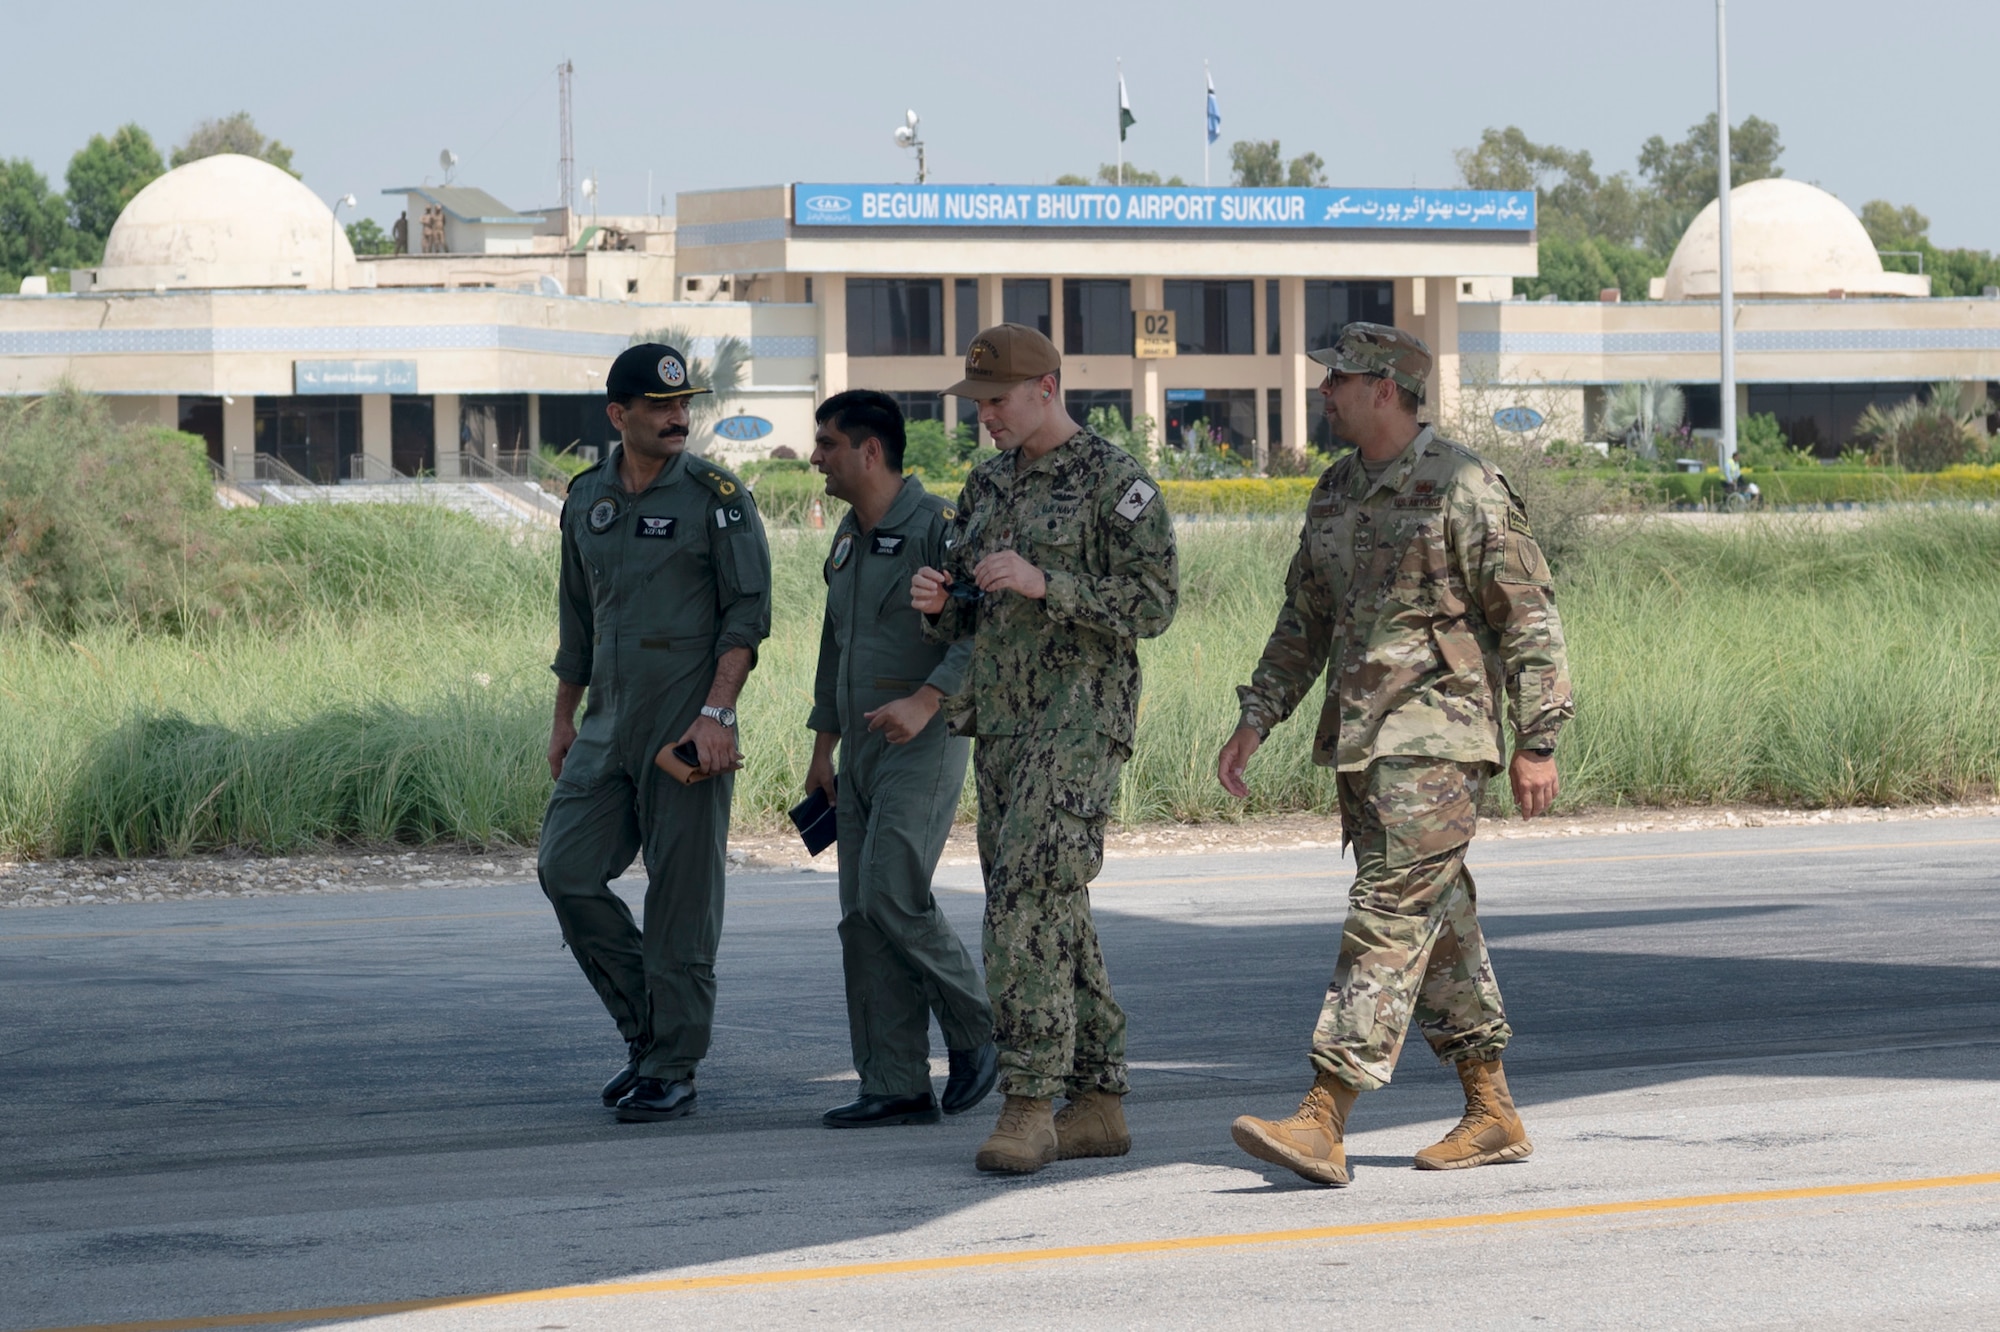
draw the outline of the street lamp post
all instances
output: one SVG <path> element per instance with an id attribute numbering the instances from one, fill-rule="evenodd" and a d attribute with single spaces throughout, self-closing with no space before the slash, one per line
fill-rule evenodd
<path id="1" fill-rule="evenodd" d="M 1738 479 L 1738 470 L 1734 461 L 1737 434 L 1735 368 L 1733 330 L 1733 269 L 1730 196 L 1732 187 L 1730 124 L 1727 95 L 1726 0 L 1716 0 L 1717 72 L 1718 246 L 1720 314 L 1720 435 L 1718 446 L 1720 470 L 1726 483 Z"/>
<path id="2" fill-rule="evenodd" d="M 330 235 L 328 289 L 333 290 L 337 285 L 337 252 L 340 229 L 338 214 L 342 208 L 358 206 L 355 194 L 348 193 L 334 203 L 332 213 L 332 229 Z"/>

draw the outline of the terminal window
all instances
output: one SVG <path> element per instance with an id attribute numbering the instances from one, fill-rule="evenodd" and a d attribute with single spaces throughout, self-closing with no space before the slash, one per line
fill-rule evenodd
<path id="1" fill-rule="evenodd" d="M 848 278 L 847 283 L 847 351 L 850 356 L 938 356 L 944 354 L 943 279 L 887 278 Z"/>
<path id="2" fill-rule="evenodd" d="M 1101 409 L 1114 412 L 1123 426 L 1129 429 L 1132 419 L 1132 394 L 1130 390 L 1099 390 L 1064 390 L 1064 406 L 1069 416 L 1078 423 L 1088 424 L 1091 412 Z"/>
<path id="3" fill-rule="evenodd" d="M 963 356 L 969 348 L 971 342 L 980 330 L 978 302 L 978 283 L 976 279 L 958 278 L 954 283 L 955 355 Z"/>
<path id="4" fill-rule="evenodd" d="M 1394 285 L 1387 281 L 1314 281 L 1304 283 L 1306 348 L 1310 350 L 1328 347 L 1334 344 L 1342 327 L 1350 322 L 1361 321 L 1390 325 L 1394 323 Z"/>
<path id="5" fill-rule="evenodd" d="M 1064 326 L 1063 353 L 1071 355 L 1132 355 L 1134 334 L 1129 280 L 1084 279 L 1064 281 Z"/>
<path id="6" fill-rule="evenodd" d="M 1031 327 L 1053 340 L 1051 288 L 1049 279 L 1006 279 L 1002 287 L 1004 321 Z"/>
<path id="7" fill-rule="evenodd" d="M 1204 424 L 1214 445 L 1226 445 L 1234 452 L 1247 457 L 1252 453 L 1257 432 L 1257 389 L 1209 389 L 1200 400 L 1171 401 L 1166 404 L 1166 441 L 1172 447 L 1186 449 L 1192 446 L 1191 433 L 1198 423 Z"/>
<path id="8" fill-rule="evenodd" d="M 940 421 L 944 419 L 943 398 L 934 392 L 913 392 L 893 391 L 886 394 L 895 401 L 906 421 Z"/>
<path id="9" fill-rule="evenodd" d="M 303 395 L 295 396 L 257 397 L 254 408 L 254 447 L 258 452 L 271 455 L 317 484 L 332 485 L 353 475 L 353 459 L 360 451 L 360 397 L 356 395 Z"/>
<path id="10" fill-rule="evenodd" d="M 1255 355 L 1252 281 L 1246 280 L 1168 280 L 1164 282 L 1164 307 L 1176 315 L 1176 350 L 1179 355 Z"/>

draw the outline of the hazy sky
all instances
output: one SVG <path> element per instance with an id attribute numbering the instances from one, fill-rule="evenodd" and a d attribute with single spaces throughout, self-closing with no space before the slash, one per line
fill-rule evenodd
<path id="1" fill-rule="evenodd" d="M 400 208 L 380 190 L 437 179 L 440 148 L 460 154 L 458 178 L 525 210 L 557 198 L 556 63 L 574 60 L 577 175 L 597 174 L 603 212 L 640 212 L 663 192 L 797 180 L 886 181 L 912 178 L 915 164 L 890 138 L 906 106 L 921 113 L 934 181 L 1035 183 L 1111 160 L 1115 146 L 1115 58 L 1122 57 L 1135 116 L 1127 160 L 1200 181 L 1204 58 L 1211 63 L 1224 117 L 1213 173 L 1225 184 L 1230 140 L 1279 137 L 1287 154 L 1317 150 L 1334 185 L 1455 184 L 1453 153 L 1489 126 L 1520 125 L 1533 139 L 1590 149 L 1602 170 L 1630 169 L 1647 135 L 1677 137 L 1714 107 L 1713 0 L 1411 0 L 1399 5 L 1186 2 L 963 5 L 775 0 L 617 6 L 514 3 L 307 6 L 107 0 L 80 16 L 62 5 L 13 6 L 0 85 L 0 157 L 28 157 L 55 182 L 87 136 L 135 119 L 167 150 L 198 120 L 247 108 L 263 129 L 293 147 L 306 183 L 328 199 L 351 190 L 385 226 Z M 1786 173 L 1829 189 L 1854 207 L 1877 196 L 1920 207 L 1940 245 L 2000 249 L 2000 179 L 1987 153 L 2000 103 L 1990 71 L 2000 36 L 2000 7 L 1991 0 L 1737 0 L 1731 6 L 1731 119 L 1757 114 L 1781 126 Z"/>

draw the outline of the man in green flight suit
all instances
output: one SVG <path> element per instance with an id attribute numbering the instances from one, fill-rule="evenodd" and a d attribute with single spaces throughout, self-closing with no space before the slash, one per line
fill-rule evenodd
<path id="1" fill-rule="evenodd" d="M 1558 794 L 1555 740 L 1573 710 L 1563 634 L 1548 568 L 1519 498 L 1500 471 L 1418 420 L 1433 357 L 1421 338 L 1390 326 L 1352 322 L 1332 347 L 1310 353 L 1329 369 L 1321 392 L 1332 431 L 1356 446 L 1323 474 L 1313 492 L 1276 625 L 1240 701 L 1240 725 L 1218 755 L 1218 780 L 1233 796 L 1245 797 L 1244 767 L 1273 727 L 1291 714 L 1324 670 L 1328 683 L 1314 746 L 1315 762 L 1335 769 L 1344 841 L 1355 847 L 1356 869 L 1337 961 L 1309 1053 L 1316 1080 L 1297 1113 L 1280 1121 L 1240 1116 L 1231 1134 L 1244 1151 L 1322 1184 L 1346 1185 L 1345 1123 L 1359 1094 L 1387 1085 L 1412 1020 L 1440 1059 L 1456 1066 L 1467 1100 L 1461 1123 L 1414 1159 L 1420 1169 L 1456 1169 L 1518 1159 L 1533 1151 L 1500 1063 L 1511 1033 L 1478 922 L 1473 881 L 1464 864 L 1485 782 L 1501 768 L 1501 718 L 1509 702 L 1516 746 L 1507 774 L 1523 817 L 1544 813 Z"/>
<path id="2" fill-rule="evenodd" d="M 954 704 L 954 730 L 976 736 L 979 844 L 987 891 L 983 949 L 1006 1100 L 995 1129 L 974 1158 L 980 1170 L 1026 1174 L 1056 1159 L 1124 1154 L 1131 1146 L 1121 1101 L 1128 1090 L 1124 1014 L 1112 994 L 1090 912 L 1088 886 L 1102 866 L 1103 833 L 1132 744 L 1140 687 L 1137 640 L 1165 632 L 1177 606 L 1178 576 L 1173 527 L 1158 488 L 1135 457 L 1071 420 L 1060 396 L 1060 356 L 1048 338 L 1026 325 L 1003 324 L 977 334 L 967 349 L 964 379 L 945 392 L 977 401 L 980 421 L 1002 452 L 973 470 L 963 490 L 945 563 L 919 569 L 909 595 L 939 642 L 973 641 L 968 689 Z M 1069 1098 L 1058 1116 L 1051 1103 L 1058 1094 Z"/>
<path id="3" fill-rule="evenodd" d="M 825 475 L 827 493 L 853 506 L 838 526 L 824 571 L 828 589 L 810 727 L 817 735 L 805 787 L 823 792 L 837 810 L 842 947 L 853 1057 L 861 1080 L 859 1099 L 826 1112 L 822 1122 L 835 1128 L 938 1122 L 941 1103 L 932 1094 L 927 1027 L 934 1011 L 945 1038 L 949 1063 L 941 1110 L 957 1115 L 985 1098 L 998 1076 L 991 1013 L 978 971 L 932 895 L 931 879 L 955 818 L 971 744 L 950 732 L 939 705 L 961 688 L 972 645 L 930 643 L 906 590 L 916 568 L 943 563 L 954 508 L 901 471 L 906 438 L 903 416 L 894 399 L 880 392 L 850 389 L 820 405 L 812 462 Z M 840 763 L 837 783 L 832 760 L 837 745 Z"/>
<path id="4" fill-rule="evenodd" d="M 572 482 L 562 521 L 556 706 L 548 759 L 556 782 L 542 829 L 537 869 L 567 944 L 627 1041 L 629 1061 L 601 1091 L 624 1121 L 672 1120 L 694 1111 L 694 1069 L 709 1047 L 715 997 L 714 963 L 722 921 L 726 840 L 738 753 L 734 705 L 770 627 L 770 555 L 757 511 L 742 483 L 721 467 L 687 453 L 689 397 L 710 391 L 692 384 L 681 352 L 663 344 L 641 344 L 621 352 L 607 375 L 608 414 L 623 442 Z M 640 853 L 647 871 L 643 934 L 610 884 Z M 669 751 L 691 745 L 701 779 L 683 783 L 663 767 Z M 573 719 L 587 689 L 589 701 L 579 728 Z"/>

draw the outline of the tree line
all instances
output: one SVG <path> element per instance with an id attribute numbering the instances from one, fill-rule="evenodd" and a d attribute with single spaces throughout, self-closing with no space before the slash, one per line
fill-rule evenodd
<path id="1" fill-rule="evenodd" d="M 1718 195 L 1718 118 L 1712 113 L 1674 144 L 1655 134 L 1640 147 L 1635 171 L 1600 175 L 1589 152 L 1533 142 L 1517 127 L 1487 128 L 1477 144 L 1454 154 L 1464 187 L 1538 191 L 1539 276 L 1515 281 L 1516 292 L 1530 299 L 1597 300 L 1602 289 L 1617 288 L 1625 300 L 1647 299 L 1650 279 L 1662 276 L 1687 225 Z M 1876 199 L 1863 205 L 1859 218 L 1877 249 L 1919 252 L 1935 296 L 1969 296 L 2000 282 L 2000 260 L 1987 251 L 1939 249 L 1928 240 L 1928 219 L 1914 207 Z M 1784 176 L 1778 161 L 1784 150 L 1778 125 L 1753 115 L 1731 130 L 1732 184 Z M 1885 254 L 1885 269 L 1915 273 L 1919 259 Z"/>
<path id="2" fill-rule="evenodd" d="M 71 157 L 60 192 L 25 158 L 0 160 L 0 291 L 17 291 L 24 275 L 50 275 L 52 290 L 67 290 L 67 269 L 94 265 L 102 261 L 106 239 L 120 212 L 139 191 L 170 168 L 220 153 L 238 153 L 262 159 L 296 176 L 291 148 L 259 131 L 247 111 L 198 123 L 165 160 L 148 131 L 130 122 L 107 136 L 97 133 Z"/>

